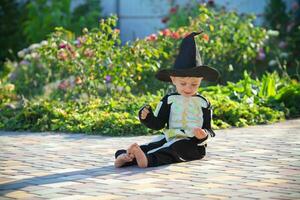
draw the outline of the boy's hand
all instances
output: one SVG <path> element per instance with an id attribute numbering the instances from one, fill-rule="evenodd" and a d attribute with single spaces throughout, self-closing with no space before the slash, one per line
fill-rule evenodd
<path id="1" fill-rule="evenodd" d="M 194 128 L 193 131 L 194 134 L 197 139 L 202 139 L 206 137 L 207 135 L 207 134 L 203 129 L 196 127 L 198 128 Z"/>
<path id="2" fill-rule="evenodd" d="M 141 112 L 141 119 L 144 119 L 142 120 L 146 119 L 146 118 L 150 111 L 149 110 L 149 106 L 145 106 Z"/>

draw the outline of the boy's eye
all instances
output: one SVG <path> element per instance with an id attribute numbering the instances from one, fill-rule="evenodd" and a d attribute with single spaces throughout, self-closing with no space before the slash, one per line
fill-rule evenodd
<path id="1" fill-rule="evenodd" d="M 185 86 L 187 84 L 185 83 L 180 83 L 181 86 Z"/>
<path id="2" fill-rule="evenodd" d="M 196 87 L 198 85 L 196 84 L 192 84 L 193 87 Z"/>

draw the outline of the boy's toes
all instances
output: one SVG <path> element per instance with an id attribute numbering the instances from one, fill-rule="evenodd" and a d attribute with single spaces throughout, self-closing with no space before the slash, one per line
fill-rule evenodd
<path id="1" fill-rule="evenodd" d="M 134 149 L 138 147 L 138 145 L 139 144 L 135 143 L 131 145 L 130 146 L 127 151 L 128 154 L 133 154 Z"/>

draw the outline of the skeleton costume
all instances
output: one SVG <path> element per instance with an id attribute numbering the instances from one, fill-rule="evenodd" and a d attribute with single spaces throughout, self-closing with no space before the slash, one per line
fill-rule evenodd
<path id="1" fill-rule="evenodd" d="M 210 103 L 202 96 L 198 94 L 188 97 L 183 96 L 178 93 L 173 93 L 164 96 L 158 104 L 154 112 L 149 105 L 144 106 L 139 113 L 139 117 L 142 124 L 153 130 L 162 130 L 163 134 L 157 137 L 152 142 L 139 146 L 145 154 L 148 161 L 148 167 L 152 167 L 174 163 L 194 160 L 204 158 L 206 151 L 207 141 L 210 137 L 214 137 L 215 134 L 211 127 L 212 113 L 212 109 Z M 170 76 L 191 77 L 203 77 L 204 80 L 213 81 L 217 80 L 219 73 L 213 68 L 203 65 L 195 42 L 193 37 L 201 33 L 192 33 L 185 38 L 184 38 L 181 44 L 179 54 L 176 58 L 173 69 L 167 69 L 161 70 L 156 74 L 156 78 L 165 82 L 171 82 Z M 193 133 L 193 128 L 202 128 L 207 134 L 207 136 L 201 140 L 196 138 Z M 141 112 L 146 106 L 150 112 L 145 119 L 141 119 Z M 126 150 L 122 149 L 117 151 L 115 155 L 116 159 L 121 154 L 126 153 Z M 135 158 L 134 160 L 123 165 L 126 166 L 137 164 Z"/>

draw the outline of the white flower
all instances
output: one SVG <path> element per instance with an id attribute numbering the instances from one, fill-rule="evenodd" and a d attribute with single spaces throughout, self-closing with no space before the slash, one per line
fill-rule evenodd
<path id="1" fill-rule="evenodd" d="M 122 92 L 124 88 L 125 87 L 119 86 L 117 86 L 117 90 L 120 92 Z"/>
<path id="2" fill-rule="evenodd" d="M 283 51 L 280 55 L 281 58 L 288 58 L 288 53 L 284 52 Z"/>
<path id="3" fill-rule="evenodd" d="M 35 59 L 39 58 L 39 56 L 37 52 L 32 52 L 31 55 L 32 58 Z"/>
<path id="4" fill-rule="evenodd" d="M 44 46 L 48 45 L 48 41 L 44 40 L 41 42 L 42 47 L 43 46 Z"/>
<path id="5" fill-rule="evenodd" d="M 267 33 L 269 36 L 278 36 L 279 34 L 279 32 L 275 30 L 268 30 Z"/>
<path id="6" fill-rule="evenodd" d="M 17 53 L 17 54 L 19 58 L 23 58 L 25 56 L 25 52 L 22 50 Z"/>
<path id="7" fill-rule="evenodd" d="M 268 64 L 270 66 L 274 66 L 278 63 L 274 60 L 270 60 Z"/>
<path id="8" fill-rule="evenodd" d="M 35 43 L 29 46 L 30 51 L 31 50 L 33 50 L 40 47 L 42 45 L 38 44 Z"/>

